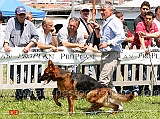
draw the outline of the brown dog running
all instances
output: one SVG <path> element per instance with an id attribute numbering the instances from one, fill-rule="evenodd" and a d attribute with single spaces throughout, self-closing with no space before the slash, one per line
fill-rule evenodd
<path id="1" fill-rule="evenodd" d="M 114 113 L 116 113 L 118 110 L 119 105 L 114 102 L 127 102 L 133 100 L 135 96 L 135 93 L 124 95 L 118 94 L 108 88 L 104 87 L 104 85 L 103 85 L 94 79 L 87 75 L 79 73 L 72 73 L 68 71 L 55 66 L 51 60 L 49 60 L 48 63 L 48 67 L 44 70 L 44 74 L 40 77 L 40 80 L 45 82 L 45 84 L 50 82 L 51 80 L 53 81 L 57 81 L 57 85 L 60 92 L 58 95 L 54 95 L 53 97 L 55 102 L 58 106 L 61 106 L 61 104 L 62 103 L 58 102 L 58 98 L 63 97 L 67 97 L 68 99 L 69 114 L 72 114 L 74 111 L 74 99 L 81 98 L 86 98 L 89 102 L 93 104 L 95 106 L 91 106 L 88 110 L 89 112 L 98 110 L 99 108 L 104 107 L 109 107 L 114 109 Z"/>

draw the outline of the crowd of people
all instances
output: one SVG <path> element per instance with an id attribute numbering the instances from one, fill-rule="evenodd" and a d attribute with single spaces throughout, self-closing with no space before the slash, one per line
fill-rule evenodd
<path id="1" fill-rule="evenodd" d="M 32 22 L 32 13 L 27 11 L 23 6 L 18 6 L 15 10 L 15 17 L 10 18 L 7 23 L 6 28 L 1 25 L 3 20 L 3 15 L 0 16 L 0 37 L 3 42 L 1 42 L 0 47 L 3 47 L 5 52 L 10 52 L 12 47 L 23 47 L 22 52 L 26 53 L 29 52 L 31 47 L 37 47 L 43 50 L 46 49 L 52 49 L 53 52 L 58 52 L 58 46 L 64 46 L 68 48 L 79 48 L 83 53 L 88 49 L 94 52 L 102 52 L 101 68 L 101 72 L 97 75 L 99 82 L 105 86 L 110 88 L 116 92 L 118 92 L 113 84 L 113 76 L 114 72 L 121 61 L 120 57 L 120 53 L 126 46 L 132 49 L 135 45 L 138 50 L 142 46 L 146 54 L 151 53 L 147 47 L 157 45 L 159 48 L 160 36 L 160 31 L 159 33 L 160 25 L 160 7 L 158 6 L 155 10 L 155 14 L 150 11 L 150 6 L 149 2 L 145 1 L 141 4 L 140 10 L 140 14 L 134 21 L 134 34 L 133 36 L 127 26 L 127 24 L 124 20 L 124 17 L 122 13 L 118 11 L 115 11 L 114 7 L 110 1 L 106 1 L 100 8 L 102 18 L 104 21 L 102 27 L 95 21 L 90 18 L 90 8 L 84 6 L 80 11 L 80 17 L 71 17 L 68 22 L 68 26 L 63 26 L 56 34 L 53 21 L 49 18 L 45 18 L 42 23 L 42 27 L 37 29 Z M 15 94 L 15 98 L 19 101 L 26 97 L 30 94 L 31 99 L 36 99 L 33 93 L 33 89 L 17 89 Z M 21 77 L 21 66 L 17 64 L 17 83 L 20 83 L 22 81 L 27 82 L 28 65 L 24 65 L 24 80 L 20 79 Z M 37 97 L 40 100 L 45 99 L 44 90 L 40 88 L 36 89 Z M 14 73 L 14 67 L 13 65 L 9 66 L 12 71 L 10 77 L 13 81 Z M 41 64 L 38 67 L 38 83 L 40 83 L 39 78 L 41 74 Z M 92 70 L 93 66 L 89 64 L 89 74 L 87 75 L 92 75 L 93 71 Z M 35 66 L 33 65 L 31 66 L 32 74 L 33 79 Z M 119 106 L 119 110 L 123 110 L 123 107 L 120 101 Z M 58 89 L 53 90 L 53 95 L 55 95 Z M 72 68 L 72 72 L 76 72 L 74 65 Z M 144 70 L 144 81 L 146 75 Z M 82 67 L 82 73 L 84 73 L 84 69 Z M 132 77 L 130 73 L 128 78 Z M 93 47 L 97 44 L 97 48 Z M 144 69 L 147 68 L 144 64 Z M 152 37 L 155 37 L 154 41 Z M 129 71 L 131 66 L 129 66 Z M 137 69 L 138 71 L 138 64 Z"/>

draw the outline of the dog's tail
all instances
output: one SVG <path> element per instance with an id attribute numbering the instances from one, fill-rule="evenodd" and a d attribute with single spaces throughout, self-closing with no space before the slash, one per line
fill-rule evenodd
<path id="1" fill-rule="evenodd" d="M 130 94 L 124 94 L 126 95 L 119 94 L 112 90 L 110 90 L 109 89 L 108 94 L 110 98 L 116 100 L 114 101 L 122 102 L 122 103 L 131 101 L 136 97 L 137 93 L 138 92 L 133 92 Z"/>

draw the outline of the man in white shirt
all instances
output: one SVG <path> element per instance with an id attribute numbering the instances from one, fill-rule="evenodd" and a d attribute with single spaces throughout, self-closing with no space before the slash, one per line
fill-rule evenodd
<path id="1" fill-rule="evenodd" d="M 51 19 L 47 18 L 45 19 L 44 19 L 42 23 L 42 27 L 37 29 L 37 34 L 38 32 L 39 39 L 37 43 L 38 48 L 43 49 L 41 50 L 50 49 L 54 52 L 57 52 L 58 51 L 57 46 L 58 48 L 58 43 L 56 37 L 56 31 L 54 27 L 53 21 Z M 43 88 L 38 88 L 40 89 L 36 89 L 37 96 L 39 100 L 45 99 L 44 92 L 43 93 Z M 41 65 L 37 66 L 39 67 L 38 78 L 38 83 L 40 83 L 39 77 L 41 76 Z"/>
<path id="2" fill-rule="evenodd" d="M 59 50 L 57 49 L 58 45 L 58 42 L 56 38 L 56 29 L 54 27 L 53 21 L 51 19 L 47 18 L 43 20 L 42 24 L 42 28 L 38 28 L 37 30 L 38 36 L 39 34 L 39 39 L 37 43 L 38 48 L 43 49 L 43 50 L 46 49 L 51 49 L 55 52 Z"/>

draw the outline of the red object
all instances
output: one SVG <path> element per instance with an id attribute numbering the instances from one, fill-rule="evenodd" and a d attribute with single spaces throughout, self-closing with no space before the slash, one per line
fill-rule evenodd
<path id="1" fill-rule="evenodd" d="M 19 110 L 9 110 L 9 115 L 19 115 L 20 111 L 19 113 Z"/>

